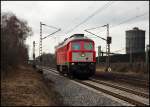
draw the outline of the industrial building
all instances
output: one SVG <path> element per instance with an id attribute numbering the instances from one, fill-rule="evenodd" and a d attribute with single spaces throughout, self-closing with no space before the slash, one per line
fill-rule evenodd
<path id="1" fill-rule="evenodd" d="M 144 53 L 145 51 L 145 31 L 144 30 L 140 30 L 138 27 L 134 27 L 133 30 L 127 30 L 126 33 L 126 54 L 133 53 Z"/>
<path id="2" fill-rule="evenodd" d="M 118 54 L 112 53 L 112 55 L 110 57 L 110 61 L 111 63 L 116 62 L 128 62 L 132 63 L 133 62 L 137 62 L 141 61 L 144 62 L 145 60 L 145 54 L 146 56 L 145 47 L 145 32 L 144 30 L 140 30 L 138 27 L 135 27 L 131 30 L 129 30 L 125 31 L 126 35 L 126 54 Z M 106 56 L 103 56 L 103 52 L 101 52 L 100 46 L 98 52 L 100 53 L 98 54 L 99 58 L 99 60 L 97 56 L 97 59 L 98 63 L 105 62 L 106 62 Z M 132 56 L 132 60 L 131 58 Z"/>

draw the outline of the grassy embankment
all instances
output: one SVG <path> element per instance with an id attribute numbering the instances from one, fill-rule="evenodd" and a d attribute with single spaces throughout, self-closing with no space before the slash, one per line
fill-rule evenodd
<path id="1" fill-rule="evenodd" d="M 37 72 L 30 66 L 20 66 L 9 70 L 9 74 L 5 75 L 5 77 L 2 73 L 1 78 L 1 106 L 53 106 L 62 105 L 62 102 L 58 99 L 61 99 L 61 96 L 56 92 L 54 88 L 54 84 L 49 80 L 45 80 L 41 74 Z"/>
<path id="2" fill-rule="evenodd" d="M 130 67 L 127 65 L 120 64 L 122 65 L 117 64 L 112 66 L 111 67 L 111 72 L 121 73 L 134 74 L 146 74 L 146 68 L 136 67 Z M 96 71 L 99 72 L 104 72 L 105 70 L 105 66 L 96 65 Z"/>

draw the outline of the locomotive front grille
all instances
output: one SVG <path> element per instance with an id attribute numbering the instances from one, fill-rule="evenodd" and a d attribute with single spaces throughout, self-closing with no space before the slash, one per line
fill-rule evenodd
<path id="1" fill-rule="evenodd" d="M 72 61 L 78 61 L 83 62 L 81 61 L 86 62 L 92 62 L 93 60 L 93 53 L 91 52 L 73 52 L 72 55 Z"/>

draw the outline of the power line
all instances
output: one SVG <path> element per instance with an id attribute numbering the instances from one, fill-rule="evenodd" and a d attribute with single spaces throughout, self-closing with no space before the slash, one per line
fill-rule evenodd
<path id="1" fill-rule="evenodd" d="M 85 12 L 82 13 L 86 13 L 87 10 L 89 10 L 91 7 L 93 8 L 94 4 L 95 4 L 95 0 L 94 3 L 92 3 L 91 5 L 87 7 L 86 9 L 84 10 Z M 74 18 L 74 20 L 73 20 L 74 21 L 74 20 L 77 20 L 78 18 L 83 16 L 83 14 L 80 13 L 78 16 L 78 17 Z M 70 28 L 70 26 L 66 28 Z M 86 10 L 86 11 L 85 10 Z"/>
<path id="2" fill-rule="evenodd" d="M 120 26 L 120 25 L 128 22 L 134 19 L 144 16 L 148 13 L 150 12 L 146 12 L 143 14 L 141 14 L 137 16 L 133 17 L 122 22 L 117 25 L 111 26 L 111 29 L 113 27 Z"/>
<path id="3" fill-rule="evenodd" d="M 149 12 L 145 12 L 144 14 L 136 15 L 135 17 L 133 17 L 122 22 L 121 22 L 118 24 L 117 25 L 112 25 L 112 26 L 110 26 L 110 28 L 113 28 L 121 25 L 125 23 L 126 23 L 132 20 L 147 15 Z M 99 28 L 99 27 L 95 27 L 95 28 Z M 100 33 L 100 32 L 97 32 L 97 33 Z M 101 31 L 102 32 L 102 31 Z"/>
<path id="4" fill-rule="evenodd" d="M 122 22 L 120 22 L 119 24 L 115 25 L 112 26 L 111 24 L 110 27 L 112 28 L 112 27 L 115 27 L 130 21 L 139 17 L 145 16 L 146 14 L 150 12 L 146 12 L 144 14 L 141 14 L 141 15 L 137 15 L 135 17 L 133 17 Z M 100 28 L 101 26 L 95 27 L 95 28 L 92 28 L 87 30 L 97 29 L 97 28 Z M 143 6 L 145 6 L 146 4 L 142 5 L 141 7 L 143 8 Z M 136 7 L 136 9 L 140 7 Z M 100 32 L 97 32 L 97 33 L 100 33 Z M 102 31 L 101 31 L 102 32 Z"/>
<path id="5" fill-rule="evenodd" d="M 98 9 L 88 17 L 83 21 L 77 25 L 67 32 L 65 33 L 70 33 L 71 32 L 78 27 L 89 20 L 91 18 L 103 10 L 107 8 L 115 2 L 110 2 L 110 1 L 103 6 Z"/>
<path id="6" fill-rule="evenodd" d="M 123 48 L 115 51 L 112 52 L 114 53 L 115 52 L 119 52 L 126 49 L 127 48 Z"/>

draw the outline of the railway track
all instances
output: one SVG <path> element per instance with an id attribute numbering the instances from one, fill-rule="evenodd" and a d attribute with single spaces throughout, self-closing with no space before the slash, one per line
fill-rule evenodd
<path id="1" fill-rule="evenodd" d="M 115 88 L 122 90 L 127 92 L 132 93 L 136 95 L 141 96 L 147 98 L 149 98 L 149 94 L 147 93 L 137 91 L 130 89 L 126 87 L 120 86 L 113 84 L 103 81 L 92 78 L 90 78 L 91 81 L 99 83 L 105 85 Z"/>
<path id="2" fill-rule="evenodd" d="M 149 104 L 149 94 L 147 93 L 137 91 L 129 89 L 129 88 L 124 87 L 116 85 L 102 81 L 94 79 L 95 78 L 91 78 L 88 80 L 79 80 L 75 79 L 73 80 L 77 82 L 85 85 L 95 89 L 97 90 L 105 93 L 120 99 L 130 103 L 134 105 L 141 106 L 148 106 Z M 42 68 L 45 70 L 51 71 L 58 74 L 60 73 L 54 69 L 45 67 Z"/>
<path id="3" fill-rule="evenodd" d="M 99 77 L 95 76 L 93 77 L 96 79 L 100 78 L 104 78 L 105 81 L 105 79 L 108 80 L 106 79 L 111 80 L 118 82 L 118 81 L 121 82 L 134 85 L 137 86 L 139 86 L 145 88 L 149 88 L 149 83 L 150 85 L 149 80 L 139 79 L 135 78 L 137 77 L 131 78 L 133 77 L 129 77 L 126 75 L 117 75 L 117 76 L 113 74 L 114 75 L 103 76 L 103 75 Z M 57 69 L 54 68 L 49 68 L 55 70 Z"/>
<path id="4" fill-rule="evenodd" d="M 125 83 L 131 84 L 137 86 L 145 87 L 149 87 L 149 83 L 150 85 L 149 80 L 141 79 L 137 79 L 137 77 L 130 77 L 127 75 L 117 75 L 113 74 L 113 75 L 108 74 L 110 75 L 105 76 L 107 75 L 101 75 L 100 77 L 98 76 L 94 76 L 95 79 L 102 78 L 115 81 L 117 82 L 118 81 Z M 55 70 L 57 69 L 54 68 L 49 68 Z"/>
<path id="5" fill-rule="evenodd" d="M 101 74 L 93 76 L 96 78 L 102 78 L 106 80 L 120 81 L 121 82 L 125 83 L 129 83 L 133 85 L 137 86 L 146 87 L 144 88 L 149 87 L 149 80 L 143 79 L 139 79 L 136 77 L 130 77 L 132 76 L 121 74 L 123 75 L 110 73 L 109 74 L 105 73 L 107 74 Z"/>
<path id="6" fill-rule="evenodd" d="M 146 80 L 133 79 L 129 78 L 128 79 L 122 78 L 124 79 L 119 78 L 121 79 L 117 79 L 123 82 L 128 83 L 130 82 L 131 84 L 136 85 L 143 87 L 149 87 L 149 82 Z"/>

